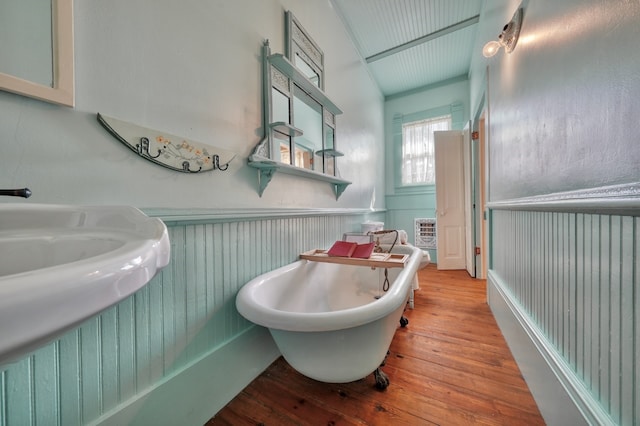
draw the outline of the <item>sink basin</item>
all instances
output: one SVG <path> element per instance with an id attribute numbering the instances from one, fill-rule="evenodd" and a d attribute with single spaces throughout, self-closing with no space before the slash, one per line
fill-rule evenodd
<path id="1" fill-rule="evenodd" d="M 58 265 L 62 265 L 97 256 L 114 250 L 124 245 L 124 240 L 95 233 L 87 233 L 75 235 L 63 235 L 17 236 L 0 239 L 0 252 L 2 256 L 0 260 L 0 277 L 8 276 L 25 272 L 40 270 Z"/>
<path id="2" fill-rule="evenodd" d="M 160 219 L 148 217 L 138 209 L 126 206 L 73 206 L 17 203 L 13 204 L 0 204 L 0 366 L 22 357 L 132 294 L 149 282 L 157 272 L 168 264 L 170 259 L 170 245 L 166 227 Z"/>

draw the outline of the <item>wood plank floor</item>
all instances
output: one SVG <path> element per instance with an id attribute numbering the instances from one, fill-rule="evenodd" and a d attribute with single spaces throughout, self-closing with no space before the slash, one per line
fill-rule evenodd
<path id="1" fill-rule="evenodd" d="M 494 425 L 540 425 L 544 422 L 486 302 L 486 281 L 470 279 L 465 271 L 438 271 L 433 264 L 419 272 L 420 290 L 415 293 L 415 310 L 406 309 L 405 315 L 410 321 L 408 326 L 397 330 L 383 371 L 389 376 L 390 384 L 384 391 L 376 390 L 373 376 L 348 384 L 330 384 L 314 381 L 296 372 L 281 357 L 208 422 L 206 426 L 223 425 L 465 425 L 473 424 Z"/>

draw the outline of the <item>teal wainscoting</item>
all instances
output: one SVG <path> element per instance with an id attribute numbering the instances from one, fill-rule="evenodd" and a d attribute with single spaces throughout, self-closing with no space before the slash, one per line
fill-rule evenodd
<path id="1" fill-rule="evenodd" d="M 276 358 L 279 353 L 267 331 L 244 320 L 235 310 L 235 295 L 241 286 L 255 276 L 296 260 L 299 253 L 314 248 L 326 248 L 346 231 L 358 231 L 365 220 L 384 221 L 384 212 L 373 213 L 367 210 L 302 210 L 222 212 L 164 211 L 146 211 L 149 215 L 161 217 L 168 226 L 172 251 L 171 263 L 140 291 L 30 356 L 16 362 L 0 373 L 0 426 L 55 425 L 66 426 L 92 424 L 111 425 L 137 424 L 202 425 Z"/>
<path id="2" fill-rule="evenodd" d="M 409 243 L 414 245 L 415 239 L 414 218 L 435 218 L 435 186 L 431 185 L 426 189 L 416 193 L 389 195 L 385 197 L 387 212 L 385 223 L 385 229 L 402 229 L 407 232 Z M 431 249 L 429 252 L 432 263 L 437 263 L 437 250 Z"/>
<path id="3" fill-rule="evenodd" d="M 637 193 L 638 184 L 611 189 L 579 192 L 490 204 L 491 251 L 488 291 L 489 303 L 548 424 L 605 424 L 640 425 L 640 258 L 640 203 L 637 196 L 630 197 L 624 193 Z"/>

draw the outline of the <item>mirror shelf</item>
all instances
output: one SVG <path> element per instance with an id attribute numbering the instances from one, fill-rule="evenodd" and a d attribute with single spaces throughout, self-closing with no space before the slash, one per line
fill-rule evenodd
<path id="1" fill-rule="evenodd" d="M 274 122 L 269 125 L 271 129 L 275 131 L 274 137 L 278 138 L 278 134 L 283 135 L 282 140 L 286 137 L 298 137 L 303 135 L 303 131 L 287 123 L 283 122 Z"/>
<path id="2" fill-rule="evenodd" d="M 282 173 L 299 177 L 313 179 L 331 184 L 337 200 L 346 188 L 351 182 L 327 174 L 321 173 L 280 162 L 255 154 L 249 157 L 248 165 L 254 168 L 258 169 L 259 195 L 261 196 L 276 172 Z"/>
<path id="3" fill-rule="evenodd" d="M 316 154 L 321 156 L 328 157 L 340 157 L 345 155 L 341 152 L 334 149 L 322 149 L 324 150 L 320 150 L 316 151 Z"/>

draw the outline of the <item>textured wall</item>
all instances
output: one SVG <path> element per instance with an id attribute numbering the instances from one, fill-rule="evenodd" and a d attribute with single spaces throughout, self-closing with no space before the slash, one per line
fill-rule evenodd
<path id="1" fill-rule="evenodd" d="M 488 94 L 490 113 L 489 131 L 491 180 L 490 195 L 491 201 L 613 184 L 640 181 L 640 149 L 636 148 L 640 132 L 636 123 L 640 113 L 640 57 L 634 53 L 640 40 L 640 3 L 620 0 L 525 1 L 524 21 L 519 42 L 514 52 L 507 55 L 503 50 L 493 58 L 485 59 L 480 54 L 481 45 L 495 36 L 517 8 L 518 1 L 489 0 L 485 4 L 472 71 L 472 104 L 476 106 L 483 87 L 484 68 L 488 65 Z"/>
<path id="2" fill-rule="evenodd" d="M 373 193 L 382 194 L 384 178 L 377 171 L 383 167 L 383 100 L 337 16 L 327 1 L 276 0 L 202 1 L 113 0 L 108 2 L 74 1 L 76 100 L 75 109 L 56 106 L 0 91 L 0 187 L 30 187 L 33 192 L 30 202 L 96 204 L 127 204 L 143 207 L 251 208 L 256 207 L 369 207 Z M 284 11 L 290 9 L 324 51 L 326 66 L 326 94 L 345 112 L 337 118 L 337 145 L 346 154 L 337 161 L 343 179 L 354 181 L 337 202 L 329 184 L 277 174 L 262 197 L 258 196 L 257 171 L 246 166 L 246 158 L 263 136 L 261 102 L 261 48 L 264 40 L 269 38 L 273 53 L 284 53 Z M 94 118 L 98 112 L 137 124 L 236 152 L 238 156 L 227 171 L 188 175 L 162 168 L 138 157 L 105 131 Z M 376 208 L 384 207 L 381 196 L 376 199 Z"/>

